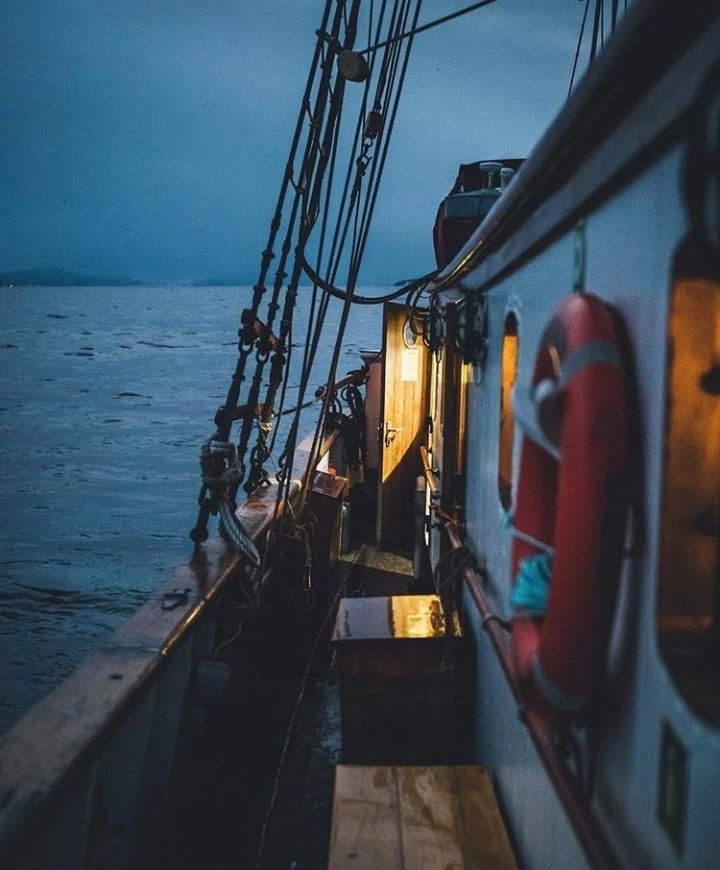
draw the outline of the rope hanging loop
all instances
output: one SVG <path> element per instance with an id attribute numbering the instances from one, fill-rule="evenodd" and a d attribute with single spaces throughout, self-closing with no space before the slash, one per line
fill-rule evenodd
<path id="1" fill-rule="evenodd" d="M 217 432 L 202 445 L 200 461 L 203 480 L 201 509 L 206 521 L 209 515 L 220 514 L 221 528 L 225 536 L 254 567 L 260 566 L 260 557 L 253 541 L 243 527 L 235 512 L 235 505 L 230 493 L 236 489 L 244 474 L 244 469 L 239 459 L 236 447 L 233 443 L 219 440 Z M 190 536 L 197 535 L 196 543 L 201 543 L 207 539 L 207 529 L 196 525 Z"/>

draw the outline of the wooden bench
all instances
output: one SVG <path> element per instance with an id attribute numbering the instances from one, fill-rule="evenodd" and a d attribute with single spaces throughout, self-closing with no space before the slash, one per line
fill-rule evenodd
<path id="1" fill-rule="evenodd" d="M 414 767 L 337 765 L 336 770 L 328 867 L 333 870 L 442 870 L 461 868 L 503 870 L 517 867 L 497 805 L 491 780 L 482 766 L 448 766 Z"/>

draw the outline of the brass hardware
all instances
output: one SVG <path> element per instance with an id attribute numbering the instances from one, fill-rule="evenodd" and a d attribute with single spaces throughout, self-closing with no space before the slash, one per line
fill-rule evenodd
<path id="1" fill-rule="evenodd" d="M 385 420 L 384 429 L 384 441 L 385 447 L 389 448 L 392 442 L 395 438 L 396 433 L 403 431 L 403 427 L 395 428 L 390 426 L 388 422 Z"/>

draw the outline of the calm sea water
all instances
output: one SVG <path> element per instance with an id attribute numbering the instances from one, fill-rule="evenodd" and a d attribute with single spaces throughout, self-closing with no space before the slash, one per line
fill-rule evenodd
<path id="1" fill-rule="evenodd" d="M 56 684 L 147 598 L 160 581 L 191 554 L 188 531 L 194 523 L 199 478 L 198 453 L 201 442 L 211 433 L 214 411 L 223 400 L 235 362 L 239 312 L 250 300 L 250 288 L 141 288 L 0 288 L 3 313 L 0 334 L 0 733 Z M 377 306 L 354 308 L 339 372 L 359 366 L 358 348 L 379 347 L 381 314 Z M 311 383 L 313 387 L 325 382 L 339 310 L 333 307 Z M 289 405 L 296 392 L 304 329 L 296 328 Z M 308 294 L 300 294 L 297 324 L 304 323 Z M 309 411 L 303 421 L 307 432 L 313 427 Z"/>

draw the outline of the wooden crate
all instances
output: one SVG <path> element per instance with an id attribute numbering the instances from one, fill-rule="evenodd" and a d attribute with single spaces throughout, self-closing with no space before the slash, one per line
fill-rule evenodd
<path id="1" fill-rule="evenodd" d="M 315 474 L 310 500 L 310 507 L 316 518 L 314 533 L 315 546 L 314 561 L 314 573 L 319 581 L 326 582 L 338 559 L 340 544 L 342 502 L 347 486 L 347 478 L 322 472 Z"/>
<path id="2" fill-rule="evenodd" d="M 333 635 L 338 657 L 342 721 L 342 760 L 347 763 L 368 764 L 415 764 L 456 763 L 471 760 L 470 743 L 472 708 L 468 658 L 457 618 L 446 636 L 445 623 L 439 598 L 434 595 L 400 595 L 384 597 L 341 599 Z"/>
<path id="3" fill-rule="evenodd" d="M 511 870 L 516 864 L 497 805 L 492 784 L 486 771 L 480 766 L 402 767 L 339 766 L 336 770 L 328 870 L 406 870 L 460 868 L 476 870 Z"/>

